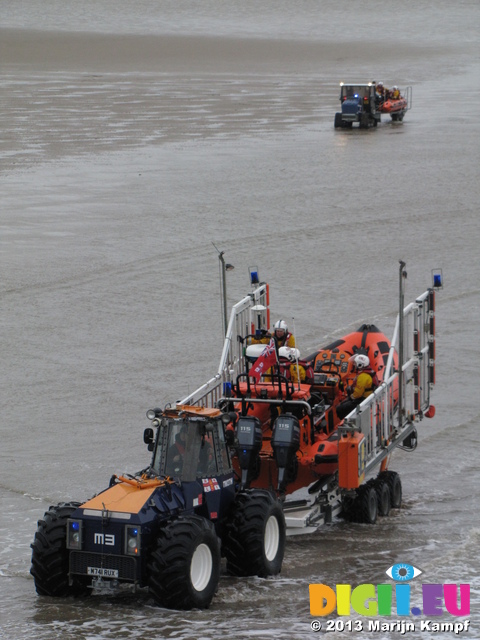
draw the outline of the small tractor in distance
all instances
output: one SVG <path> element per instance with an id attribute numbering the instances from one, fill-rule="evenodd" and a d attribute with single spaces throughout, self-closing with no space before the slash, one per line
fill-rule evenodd
<path id="1" fill-rule="evenodd" d="M 110 486 L 83 504 L 72 502 L 51 506 L 39 522 L 32 547 L 32 573 L 38 594 L 58 597 L 87 594 L 95 590 L 115 592 L 123 583 L 147 588 L 156 603 L 167 608 L 186 609 L 208 607 L 217 589 L 222 555 L 226 557 L 226 568 L 229 575 L 267 577 L 280 573 L 285 548 L 286 526 L 281 505 L 273 493 L 263 489 L 239 489 L 234 476 L 225 429 L 233 417 L 217 409 L 178 405 L 174 408 L 149 410 L 147 414 L 153 426 L 144 430 L 144 442 L 153 453 L 150 466 L 134 475 L 112 476 Z"/>
<path id="2" fill-rule="evenodd" d="M 412 86 L 406 86 L 402 91 L 395 85 L 391 91 L 387 89 L 380 83 L 371 82 L 367 84 L 350 84 L 340 83 L 340 92 L 341 112 L 335 113 L 334 127 L 351 129 L 354 123 L 358 123 L 360 129 L 366 129 L 371 126 L 376 127 L 381 121 L 381 114 L 390 115 L 392 122 L 401 122 L 412 104 Z"/>
<path id="3" fill-rule="evenodd" d="M 381 120 L 381 114 L 377 107 L 375 86 L 373 83 L 363 84 L 347 84 L 341 83 L 340 88 L 340 92 L 341 112 L 335 113 L 334 128 L 352 128 L 353 123 L 358 123 L 361 129 L 366 129 L 370 126 L 376 127 Z"/>

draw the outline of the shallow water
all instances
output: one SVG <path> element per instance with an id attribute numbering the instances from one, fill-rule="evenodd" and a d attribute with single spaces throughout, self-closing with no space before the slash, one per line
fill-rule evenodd
<path id="1" fill-rule="evenodd" d="M 3 354 L 0 501 L 0 638 L 136 638 L 311 637 L 308 583 L 380 583 L 391 563 L 408 562 L 425 572 L 412 588 L 418 596 L 421 580 L 472 584 L 471 638 L 479 636 L 479 464 L 473 449 L 477 440 L 476 365 L 479 359 L 478 202 L 479 66 L 474 27 L 480 14 L 477 2 L 406 3 L 390 9 L 374 3 L 322 2 L 202 3 L 159 3 L 67 2 L 29 0 L 0 4 L 2 60 L 2 110 L 0 243 Z M 229 306 L 248 293 L 248 267 L 254 263 L 271 286 L 272 317 L 294 322 L 297 342 L 304 353 L 368 320 L 391 336 L 397 311 L 398 259 L 407 261 L 407 301 L 428 288 L 432 268 L 443 268 L 445 288 L 437 297 L 437 384 L 434 396 L 436 418 L 420 423 L 417 452 L 395 454 L 391 466 L 402 474 L 405 508 L 372 527 L 337 522 L 314 535 L 289 540 L 282 575 L 272 580 L 222 578 L 210 611 L 183 613 L 155 609 L 147 595 L 56 601 L 37 597 L 29 571 L 31 543 L 38 519 L 50 505 L 63 500 L 84 500 L 106 485 L 112 473 L 144 468 L 147 458 L 142 439 L 146 408 L 182 398 L 216 371 L 221 351 L 221 317 L 217 253 L 212 241 L 236 267 L 228 276 Z M 413 107 L 401 125 L 385 121 L 375 130 L 333 131 L 339 79 L 372 80 L 413 86 Z M 368 633 L 331 633 L 327 637 L 369 637 Z"/>

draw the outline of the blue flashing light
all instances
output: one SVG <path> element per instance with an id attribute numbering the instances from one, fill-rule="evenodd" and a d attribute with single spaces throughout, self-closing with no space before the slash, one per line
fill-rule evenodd
<path id="1" fill-rule="evenodd" d="M 258 267 L 256 266 L 250 266 L 249 269 L 250 279 L 251 285 L 255 285 L 259 284 L 260 281 Z"/>
<path id="2" fill-rule="evenodd" d="M 137 536 L 138 534 L 138 529 L 133 529 L 132 532 L 134 536 Z"/>
<path id="3" fill-rule="evenodd" d="M 232 383 L 230 382 L 224 382 L 223 386 L 223 390 L 224 396 L 229 397 L 231 397 L 232 393 Z"/>
<path id="4" fill-rule="evenodd" d="M 442 289 L 443 287 L 443 277 L 442 270 L 440 269 L 435 269 L 437 270 L 432 270 L 432 275 L 433 287 L 436 289 Z"/>
<path id="5" fill-rule="evenodd" d="M 71 522 L 71 526 L 72 530 L 77 531 L 79 530 L 80 526 L 78 522 Z"/>

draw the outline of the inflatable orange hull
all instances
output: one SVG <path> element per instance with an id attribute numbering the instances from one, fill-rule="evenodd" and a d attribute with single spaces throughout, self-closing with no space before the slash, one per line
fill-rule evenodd
<path id="1" fill-rule="evenodd" d="M 390 352 L 390 341 L 373 325 L 362 325 L 358 330 L 341 338 L 311 354 L 300 363 L 308 373 L 302 384 L 292 384 L 292 400 L 307 402 L 312 407 L 323 401 L 325 402 L 325 414 L 313 424 L 309 415 L 300 418 L 302 438 L 294 466 L 289 472 L 290 476 L 286 489 L 287 494 L 308 486 L 323 477 L 333 475 L 338 469 L 338 457 L 339 441 L 337 427 L 341 422 L 336 413 L 336 407 L 347 395 L 347 387 L 353 383 L 356 376 L 351 359 L 356 353 L 365 353 L 381 384 Z M 260 421 L 263 437 L 258 474 L 251 482 L 251 486 L 271 489 L 277 487 L 278 471 L 271 444 L 273 423 L 281 411 L 281 402 L 275 405 L 247 401 L 250 399 L 277 399 L 279 395 L 279 385 L 265 380 L 258 384 L 238 383 L 237 395 L 245 400 L 235 403 L 235 411 L 244 415 L 255 416 Z M 239 463 L 234 457 L 234 466 L 240 475 Z M 393 358 L 395 368 L 399 361 L 395 352 Z"/>
<path id="2" fill-rule="evenodd" d="M 402 98 L 395 100 L 391 99 L 387 100 L 379 107 L 379 111 L 383 113 L 394 113 L 400 111 L 406 110 L 408 105 L 407 104 L 407 99 Z"/>

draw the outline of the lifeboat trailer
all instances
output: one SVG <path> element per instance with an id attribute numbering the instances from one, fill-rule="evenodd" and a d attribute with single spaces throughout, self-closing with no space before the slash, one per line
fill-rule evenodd
<path id="1" fill-rule="evenodd" d="M 416 448 L 417 424 L 425 417 L 433 417 L 435 410 L 430 401 L 430 394 L 435 382 L 435 290 L 443 287 L 441 271 L 433 272 L 433 286 L 406 307 L 404 305 L 405 263 L 400 262 L 399 285 L 399 311 L 392 340 L 379 356 L 384 363 L 381 383 L 370 396 L 335 427 L 333 435 L 338 453 L 337 464 L 326 473 L 319 472 L 316 477 L 299 474 L 289 486 L 274 483 L 285 478 L 286 469 L 282 467 L 282 455 L 269 451 L 269 462 L 278 464 L 278 473 L 270 487 L 261 476 L 252 485 L 281 490 L 288 535 L 311 533 L 324 524 L 329 523 L 349 505 L 354 503 L 357 495 L 380 474 L 391 479 L 399 475 L 388 470 L 391 454 L 397 447 L 412 451 Z M 247 395 L 248 375 L 247 349 L 243 346 L 247 337 L 270 326 L 269 293 L 268 283 L 258 284 L 258 278 L 252 292 L 232 308 L 219 367 L 216 375 L 178 404 L 230 408 L 234 402 L 244 402 L 249 406 L 265 406 L 269 401 L 267 392 Z M 299 384 L 289 399 L 283 398 L 284 405 L 299 403 L 308 406 L 306 384 Z M 329 405 L 318 403 L 309 411 L 311 420 L 316 424 L 325 424 Z M 248 475 L 249 461 L 239 471 L 242 484 Z M 317 353 L 339 353 L 334 349 L 324 348 Z M 303 451 L 293 452 L 300 459 Z M 236 386 L 240 393 L 240 397 L 234 393 Z M 274 441 L 271 432 L 267 440 Z"/>

